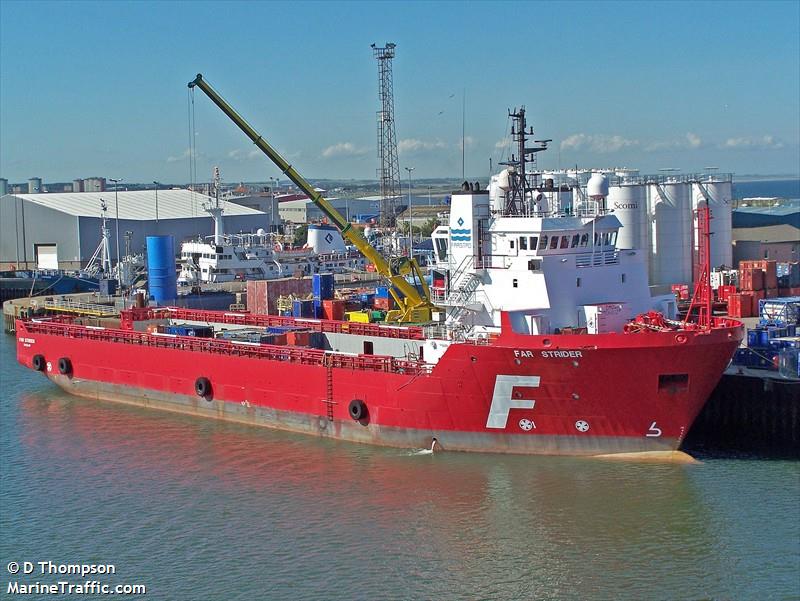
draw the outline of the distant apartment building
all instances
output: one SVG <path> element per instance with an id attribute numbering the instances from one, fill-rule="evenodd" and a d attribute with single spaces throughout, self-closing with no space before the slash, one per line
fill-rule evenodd
<path id="1" fill-rule="evenodd" d="M 82 192 L 102 192 L 106 191 L 106 179 L 102 177 L 92 177 L 83 179 L 83 183 Z"/>

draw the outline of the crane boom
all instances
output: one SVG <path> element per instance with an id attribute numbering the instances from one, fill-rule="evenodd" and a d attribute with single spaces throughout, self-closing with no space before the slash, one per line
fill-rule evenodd
<path id="1" fill-rule="evenodd" d="M 195 79 L 188 84 L 189 88 L 199 87 L 294 184 L 298 186 L 323 213 L 364 256 L 375 265 L 377 272 L 391 284 L 390 292 L 401 309 L 387 313 L 387 321 L 422 322 L 431 321 L 431 310 L 437 308 L 431 303 L 429 290 L 419 266 L 414 258 L 388 261 L 370 244 L 359 230 L 355 228 L 306 180 L 232 107 L 198 74 Z M 422 284 L 422 293 L 405 279 L 410 274 Z"/>

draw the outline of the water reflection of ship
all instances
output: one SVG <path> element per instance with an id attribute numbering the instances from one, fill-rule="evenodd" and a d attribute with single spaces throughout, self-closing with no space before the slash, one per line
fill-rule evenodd
<path id="1" fill-rule="evenodd" d="M 706 527 L 711 520 L 692 484 L 687 470 L 703 468 L 670 465 L 632 464 L 561 457 L 544 458 L 461 454 L 412 455 L 407 451 L 340 444 L 326 439 L 310 440 L 304 436 L 153 412 L 102 402 L 77 399 L 49 391 L 45 394 L 26 394 L 21 400 L 20 434 L 27 452 L 57 471 L 51 460 L 79 464 L 86 478 L 101 478 L 105 487 L 126 487 L 129 482 L 152 482 L 212 489 L 217 494 L 288 498 L 304 506 L 325 505 L 324 513 L 333 519 L 352 511 L 369 531 L 400 531 L 410 542 L 406 551 L 428 555 L 457 569 L 500 553 L 510 545 L 530 549 L 525 562 L 548 565 L 547 587 L 562 586 L 573 592 L 576 585 L 590 586 L 594 571 L 623 569 L 619 561 L 636 561 L 637 552 L 651 559 L 663 551 L 663 541 L 686 540 L 671 546 L 674 562 L 702 565 L 716 535 Z M 577 583 L 573 564 L 582 556 L 591 556 L 596 563 Z M 487 584 L 474 582 L 476 592 Z M 422 522 L 433 529 L 423 533 Z"/>

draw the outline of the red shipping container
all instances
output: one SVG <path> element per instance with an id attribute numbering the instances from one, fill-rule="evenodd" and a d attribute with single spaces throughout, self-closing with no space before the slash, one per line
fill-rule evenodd
<path id="1" fill-rule="evenodd" d="M 764 272 L 764 287 L 767 289 L 775 289 L 778 287 L 777 274 L 777 261 L 773 260 L 764 261 L 765 265 Z"/>
<path id="2" fill-rule="evenodd" d="M 778 289 L 776 288 L 768 288 L 765 292 L 765 298 L 776 298 L 779 296 Z"/>
<path id="3" fill-rule="evenodd" d="M 323 307 L 323 315 L 325 319 L 331 320 L 344 321 L 345 305 L 345 301 L 333 299 L 322 301 Z"/>
<path id="4" fill-rule="evenodd" d="M 307 331 L 290 331 L 286 333 L 287 344 L 294 346 L 309 346 L 310 337 L 310 333 Z"/>
<path id="5" fill-rule="evenodd" d="M 800 287 L 793 287 L 789 289 L 790 291 L 789 297 L 790 296 L 800 296 Z"/>
<path id="6" fill-rule="evenodd" d="M 730 294 L 728 301 L 728 315 L 732 317 L 750 317 L 752 314 L 752 295 L 745 293 L 739 293 L 737 294 Z"/>
<path id="7" fill-rule="evenodd" d="M 756 268 L 746 268 L 741 270 L 740 271 L 740 278 L 739 282 L 741 291 L 751 291 L 762 290 L 764 287 L 764 272 Z"/>
<path id="8" fill-rule="evenodd" d="M 778 291 L 778 297 L 786 297 L 791 296 L 791 288 L 785 287 L 783 288 L 779 288 Z"/>
<path id="9" fill-rule="evenodd" d="M 759 300 L 766 298 L 766 290 L 760 290 L 748 292 L 753 298 L 754 307 L 757 307 Z"/>
<path id="10" fill-rule="evenodd" d="M 690 296 L 689 288 L 689 284 L 672 284 L 671 289 L 672 293 L 676 295 L 680 300 L 688 300 Z"/>
<path id="11" fill-rule="evenodd" d="M 255 280 L 247 281 L 247 309 L 254 314 L 277 314 L 277 297 L 290 295 L 301 296 L 312 293 L 312 280 L 309 276 L 303 278 L 286 278 L 270 280 Z"/>
<path id="12" fill-rule="evenodd" d="M 373 308 L 386 311 L 394 309 L 396 304 L 393 298 L 382 298 L 376 297 L 373 301 Z"/>
<path id="13" fill-rule="evenodd" d="M 720 285 L 717 292 L 718 294 L 718 300 L 721 302 L 727 302 L 730 295 L 736 293 L 736 287 L 732 285 Z"/>

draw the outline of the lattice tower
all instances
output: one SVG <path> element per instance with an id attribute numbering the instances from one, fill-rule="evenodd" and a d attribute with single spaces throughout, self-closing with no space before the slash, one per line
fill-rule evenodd
<path id="1" fill-rule="evenodd" d="M 392 60 L 395 55 L 395 43 L 387 43 L 385 47 L 378 47 L 372 43 L 373 55 L 378 61 L 380 111 L 377 112 L 377 141 L 379 164 L 377 171 L 377 178 L 380 183 L 381 195 L 381 203 L 380 222 L 382 226 L 390 226 L 394 224 L 396 210 L 395 203 L 400 190 L 400 178 L 394 115 Z"/>

